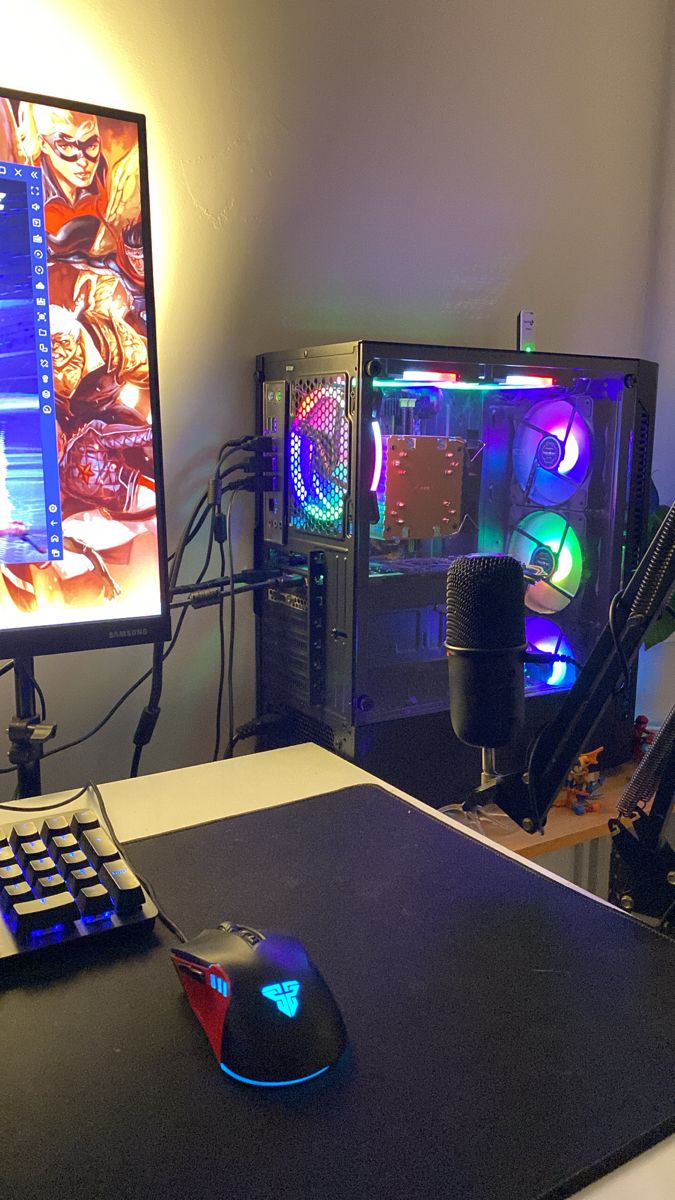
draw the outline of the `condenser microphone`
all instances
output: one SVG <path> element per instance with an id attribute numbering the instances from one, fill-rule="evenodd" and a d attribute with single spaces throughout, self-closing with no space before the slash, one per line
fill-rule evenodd
<path id="1" fill-rule="evenodd" d="M 464 743 L 485 748 L 495 748 L 512 742 L 524 722 L 524 678 L 523 665 L 526 645 L 524 596 L 525 582 L 521 563 L 512 557 L 500 555 L 472 555 L 456 559 L 447 571 L 447 620 L 445 645 L 448 655 L 451 723 L 456 735 Z"/>

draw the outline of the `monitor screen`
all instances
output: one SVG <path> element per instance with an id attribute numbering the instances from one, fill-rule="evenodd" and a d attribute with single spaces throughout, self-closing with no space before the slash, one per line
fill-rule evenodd
<path id="1" fill-rule="evenodd" d="M 165 543 L 144 117 L 85 104 L 0 90 L 0 657 L 153 641 L 168 636 Z"/>

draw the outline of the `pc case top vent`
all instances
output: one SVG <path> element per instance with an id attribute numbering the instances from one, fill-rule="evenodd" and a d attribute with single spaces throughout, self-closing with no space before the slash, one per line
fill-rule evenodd
<path id="1" fill-rule="evenodd" d="M 350 448 L 349 425 L 346 411 L 348 376 L 342 373 L 311 379 L 298 379 L 293 386 L 290 405 L 290 422 L 289 455 L 290 460 L 289 523 L 293 529 L 309 534 L 341 539 L 345 531 L 345 503 L 349 482 L 349 454 Z"/>

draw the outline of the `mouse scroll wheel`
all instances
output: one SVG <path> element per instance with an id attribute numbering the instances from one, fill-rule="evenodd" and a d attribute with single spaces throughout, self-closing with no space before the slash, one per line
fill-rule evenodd
<path id="1" fill-rule="evenodd" d="M 221 923 L 220 927 L 226 931 L 235 934 L 252 947 L 264 940 L 264 935 L 257 930 L 247 927 L 240 926 L 232 922 L 226 921 Z"/>

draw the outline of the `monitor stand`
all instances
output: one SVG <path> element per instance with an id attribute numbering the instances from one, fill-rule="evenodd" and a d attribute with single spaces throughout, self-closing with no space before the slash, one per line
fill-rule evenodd
<path id="1" fill-rule="evenodd" d="M 16 712 L 10 723 L 7 731 L 10 739 L 9 762 L 16 766 L 18 779 L 15 799 L 37 796 L 41 795 L 41 783 L 40 762 L 43 752 L 44 743 L 55 735 L 58 726 L 42 721 L 36 713 L 36 688 L 34 674 L 34 662 L 32 657 L 15 657 L 14 662 Z"/>

